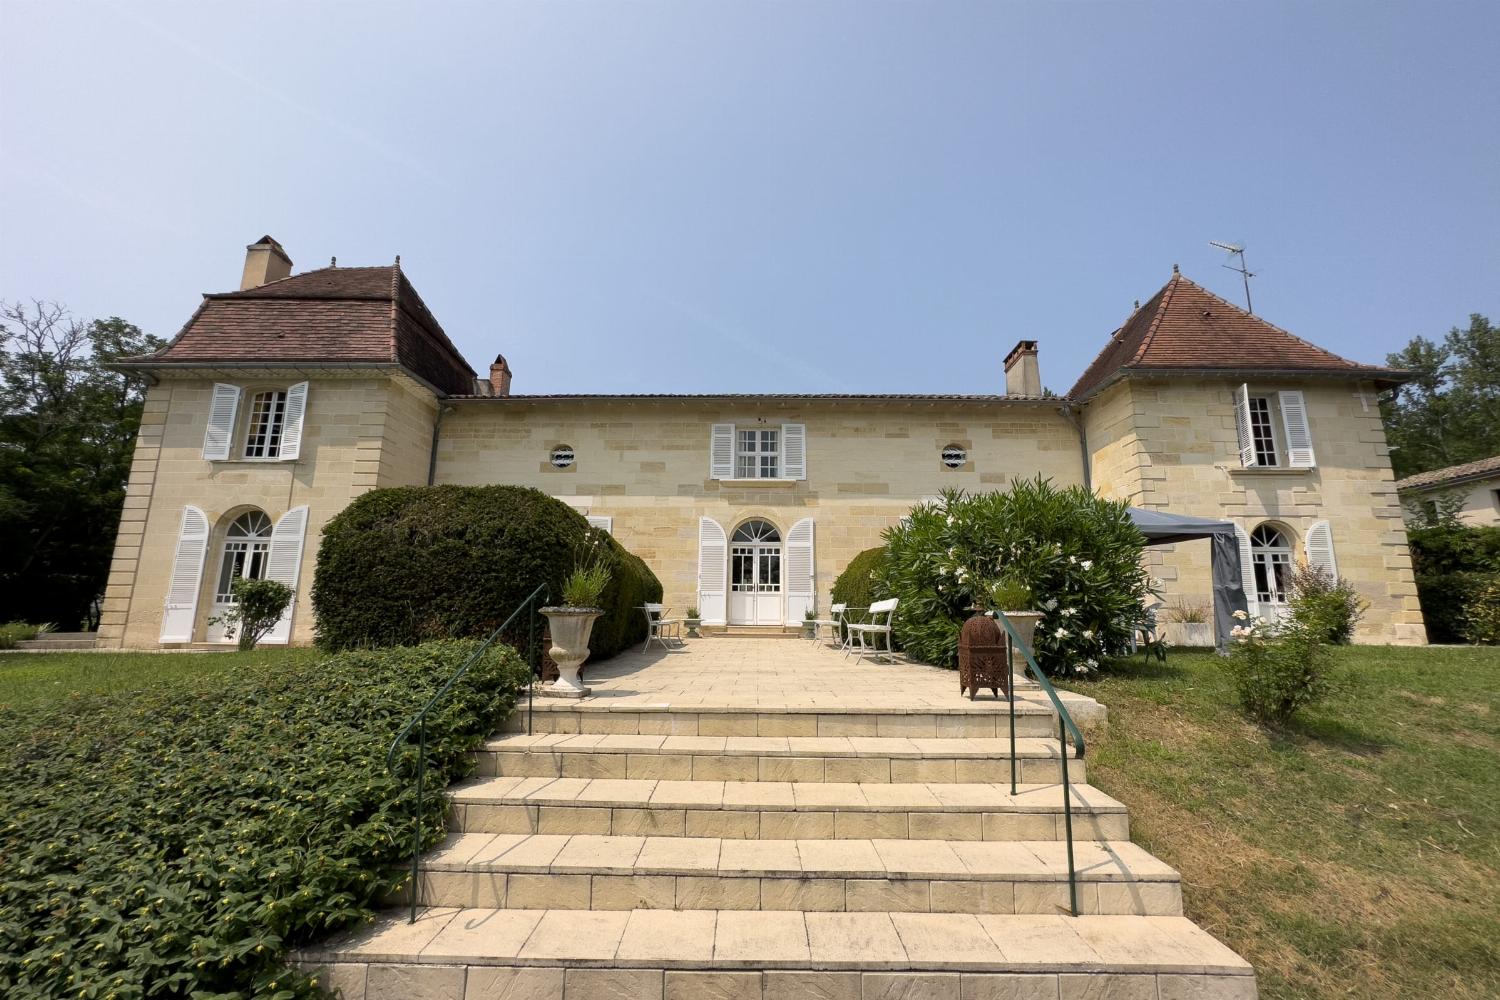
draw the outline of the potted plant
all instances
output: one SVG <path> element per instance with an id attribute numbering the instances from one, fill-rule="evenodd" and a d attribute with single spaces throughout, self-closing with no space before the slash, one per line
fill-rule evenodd
<path id="1" fill-rule="evenodd" d="M 1213 647 L 1215 643 L 1213 627 L 1208 610 L 1204 605 L 1187 603 L 1179 601 L 1164 612 L 1163 630 L 1166 639 L 1174 646 L 1197 647 Z"/>
<path id="2" fill-rule="evenodd" d="M 809 608 L 805 613 L 803 624 L 803 638 L 811 640 L 816 638 L 817 616 L 815 608 Z"/>
<path id="3" fill-rule="evenodd" d="M 684 623 L 688 631 L 688 637 L 695 638 L 701 638 L 698 628 L 702 624 L 698 607 L 689 607 Z"/>
<path id="4" fill-rule="evenodd" d="M 1032 608 L 1035 602 L 1031 588 L 1016 577 L 1004 576 L 987 586 L 985 595 L 990 613 L 1001 612 L 1014 628 L 1020 639 L 1028 649 L 1032 649 L 1036 626 L 1043 616 L 1041 612 Z"/>
<path id="5" fill-rule="evenodd" d="M 590 654 L 588 644 L 594 623 L 604 612 L 600 606 L 602 595 L 611 578 L 610 568 L 602 557 L 596 556 L 578 565 L 567 578 L 563 587 L 563 605 L 545 607 L 540 610 L 548 619 L 552 645 L 548 652 L 558 669 L 558 679 L 541 690 L 546 696 L 581 698 L 591 691 L 579 681 L 579 669 Z"/>

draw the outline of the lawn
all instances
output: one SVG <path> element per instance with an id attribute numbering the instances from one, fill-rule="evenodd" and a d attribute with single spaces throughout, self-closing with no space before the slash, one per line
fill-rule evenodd
<path id="1" fill-rule="evenodd" d="M 1165 665 L 1134 662 L 1110 677 L 1071 686 L 1107 704 L 1110 720 L 1090 744 L 1090 780 L 1130 806 L 1133 839 L 1181 870 L 1188 915 L 1255 964 L 1263 998 L 1500 997 L 1500 649 L 1362 648 L 1338 651 L 1346 685 L 1339 695 L 1272 735 L 1239 715 L 1228 679 L 1210 653 L 1172 654 Z"/>
<path id="2" fill-rule="evenodd" d="M 0 707 L 22 708 L 68 697 L 74 694 L 124 694 L 159 684 L 169 684 L 242 671 L 247 667 L 278 663 L 295 666 L 320 656 L 318 651 L 305 648 L 272 647 L 248 653 L 46 653 L 0 652 Z"/>

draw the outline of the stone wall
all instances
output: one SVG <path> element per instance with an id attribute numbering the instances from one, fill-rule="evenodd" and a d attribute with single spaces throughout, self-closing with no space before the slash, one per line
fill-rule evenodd
<path id="1" fill-rule="evenodd" d="M 1006 488 L 1015 478 L 1047 475 L 1063 486 L 1082 482 L 1078 435 L 1052 404 L 810 401 L 710 401 L 675 399 L 656 401 L 507 400 L 459 401 L 443 419 L 436 482 L 463 484 L 511 483 L 530 486 L 564 499 L 588 514 L 612 517 L 615 537 L 646 561 L 663 581 L 666 602 L 679 615 L 697 604 L 698 526 L 701 515 L 716 519 L 728 533 L 750 517 L 765 517 L 785 533 L 797 519 L 815 518 L 816 608 L 826 612 L 832 583 L 854 555 L 881 542 L 881 532 L 901 518 L 914 503 L 950 487 L 976 491 Z M 807 429 L 807 480 L 792 482 L 719 481 L 709 478 L 710 424 L 757 425 L 804 423 Z M 969 462 L 959 470 L 945 467 L 940 454 L 951 443 L 967 448 Z M 548 460 L 553 447 L 569 445 L 577 455 L 575 465 L 559 471 Z"/>
<path id="2" fill-rule="evenodd" d="M 212 378 L 167 378 L 149 388 L 103 609 L 98 645 L 105 648 L 157 646 L 184 504 L 203 508 L 212 526 L 199 596 L 194 640 L 204 639 L 224 536 L 230 522 L 248 509 L 259 508 L 274 521 L 294 507 L 307 504 L 309 512 L 290 641 L 302 645 L 313 640 L 310 588 L 322 526 L 355 496 L 377 486 L 425 483 L 435 403 L 428 391 L 403 378 L 346 376 L 311 378 L 300 457 L 294 461 L 205 461 L 201 455 L 213 382 Z M 237 380 L 246 389 L 237 416 L 234 455 L 242 445 L 250 394 L 303 380 L 297 377 Z"/>

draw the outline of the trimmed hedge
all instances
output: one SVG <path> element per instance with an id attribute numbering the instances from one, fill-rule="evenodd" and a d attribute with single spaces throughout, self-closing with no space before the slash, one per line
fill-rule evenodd
<path id="1" fill-rule="evenodd" d="M 832 603 L 844 603 L 854 607 L 867 607 L 886 596 L 879 581 L 886 563 L 886 549 L 884 545 L 863 551 L 854 557 L 834 582 L 831 592 Z"/>
<path id="2" fill-rule="evenodd" d="M 386 772 L 385 754 L 395 733 L 479 644 L 450 640 L 410 648 L 353 652 L 313 659 L 275 659 L 185 682 L 149 684 L 127 693 L 74 697 L 27 710 L 0 710 L 0 757 L 6 777 L 0 792 L 0 995 L 13 998 L 322 997 L 306 974 L 285 967 L 286 952 L 367 918 L 402 884 L 411 846 L 414 790 Z M 481 658 L 432 715 L 428 730 L 429 790 L 422 842 L 432 847 L 445 831 L 435 792 L 472 768 L 472 753 L 510 710 L 530 673 L 513 650 L 497 645 Z"/>
<path id="3" fill-rule="evenodd" d="M 1444 525 L 1407 530 L 1418 593 L 1430 643 L 1468 643 L 1467 613 L 1489 587 L 1500 582 L 1500 528 Z"/>
<path id="4" fill-rule="evenodd" d="M 538 585 L 546 583 L 553 601 L 560 601 L 563 581 L 591 543 L 608 545 L 613 578 L 603 597 L 606 614 L 596 622 L 589 645 L 593 659 L 603 659 L 645 638 L 646 624 L 639 605 L 661 600 L 661 585 L 649 568 L 606 533 L 590 528 L 585 518 L 565 504 L 534 489 L 511 486 L 392 487 L 363 494 L 330 521 L 323 534 L 312 593 L 319 645 L 331 649 L 413 644 L 437 638 L 485 636 L 500 624 Z"/>

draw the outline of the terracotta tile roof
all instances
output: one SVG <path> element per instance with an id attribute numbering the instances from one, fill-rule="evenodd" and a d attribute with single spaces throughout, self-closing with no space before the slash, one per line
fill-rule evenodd
<path id="1" fill-rule="evenodd" d="M 1470 480 L 1494 477 L 1500 477 L 1500 456 L 1487 458 L 1417 474 L 1397 481 L 1396 486 L 1398 490 L 1420 489 Z"/>
<path id="2" fill-rule="evenodd" d="M 1059 405 L 1066 401 L 1056 397 L 1028 396 L 1001 394 L 833 393 L 640 393 L 620 394 L 598 393 L 558 393 L 554 394 L 513 394 L 502 396 L 475 394 L 453 397 L 461 400 L 530 401 L 587 400 L 609 401 L 698 400 L 705 401 L 728 400 L 807 400 L 812 401 L 827 400 L 1038 404 Z"/>
<path id="3" fill-rule="evenodd" d="M 276 362 L 331 362 L 402 366 L 446 394 L 472 393 L 475 375 L 397 264 L 379 267 L 322 268 L 242 291 L 205 294 L 202 304 L 174 340 L 156 354 L 125 360 L 130 367 L 149 367 L 154 364 Z"/>
<path id="4" fill-rule="evenodd" d="M 1396 370 L 1359 364 L 1317 347 L 1215 295 L 1175 271 L 1172 277 L 1160 291 L 1130 316 L 1070 390 L 1069 398 L 1084 399 L 1125 372 L 1215 371 L 1250 373 L 1257 371 L 1366 377 L 1386 381 L 1400 380 L 1404 373 Z"/>

